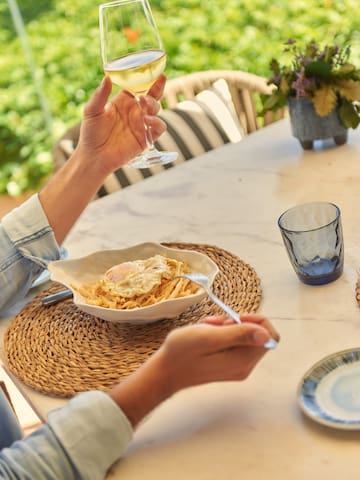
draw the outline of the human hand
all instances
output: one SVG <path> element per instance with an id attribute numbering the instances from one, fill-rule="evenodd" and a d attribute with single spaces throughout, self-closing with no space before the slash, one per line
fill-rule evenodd
<path id="1" fill-rule="evenodd" d="M 94 93 L 85 108 L 81 126 L 79 142 L 74 152 L 60 170 L 52 177 L 39 194 L 40 201 L 58 243 L 61 244 L 79 216 L 87 205 L 94 197 L 108 175 L 119 168 L 142 151 L 145 146 L 145 138 L 144 119 L 151 128 L 153 137 L 157 138 L 166 128 L 164 122 L 156 116 L 160 106 L 158 102 L 162 95 L 166 79 L 162 74 L 153 85 L 146 97 L 141 97 L 141 109 L 132 95 L 127 92 L 123 91 L 114 96 L 111 102 L 107 103 L 112 87 L 111 80 L 106 76 L 101 85 Z"/>
<path id="2" fill-rule="evenodd" d="M 158 351 L 143 364 L 143 366 L 108 393 L 121 408 L 134 426 L 155 407 L 174 393 L 184 388 L 211 382 L 224 381 L 244 380 L 252 371 L 256 365 L 268 350 L 263 345 L 271 338 L 279 341 L 279 335 L 267 319 L 258 315 L 241 315 L 243 323 L 239 325 L 227 317 L 219 316 L 206 318 L 199 324 L 175 329 L 169 334 Z"/>
<path id="3" fill-rule="evenodd" d="M 150 128 L 154 139 L 158 138 L 166 129 L 165 123 L 156 116 L 160 108 L 158 101 L 162 95 L 166 80 L 165 75 L 161 75 L 151 88 L 146 96 L 140 98 L 141 108 L 133 96 L 128 92 L 123 90 L 114 96 L 111 101 L 107 103 L 112 87 L 110 77 L 105 77 L 86 105 L 84 111 L 78 147 L 81 151 L 83 157 L 88 158 L 92 162 L 98 160 L 105 170 L 104 174 L 109 174 L 119 168 L 144 150 L 146 146 L 144 120 Z"/>
<path id="4" fill-rule="evenodd" d="M 169 334 L 159 352 L 162 350 L 165 359 L 164 364 L 169 376 L 169 383 L 174 391 L 191 386 L 210 382 L 221 381 L 243 380 L 247 378 L 256 365 L 268 350 L 263 346 L 271 337 L 278 341 L 279 335 L 265 317 L 257 315 L 242 315 L 241 318 L 243 323 L 239 325 L 227 317 L 222 316 L 206 318 L 199 324 L 174 330 Z"/>

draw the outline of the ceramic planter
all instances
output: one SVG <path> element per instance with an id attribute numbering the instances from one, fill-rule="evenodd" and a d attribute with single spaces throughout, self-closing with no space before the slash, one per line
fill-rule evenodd
<path id="1" fill-rule="evenodd" d="M 293 136 L 297 138 L 304 149 L 313 149 L 313 141 L 333 138 L 336 145 L 341 145 L 347 142 L 347 129 L 341 123 L 338 114 L 337 109 L 333 110 L 330 114 L 324 117 L 320 117 L 315 111 L 312 101 L 305 99 L 298 100 L 294 99 L 289 99 L 288 104 Z"/>

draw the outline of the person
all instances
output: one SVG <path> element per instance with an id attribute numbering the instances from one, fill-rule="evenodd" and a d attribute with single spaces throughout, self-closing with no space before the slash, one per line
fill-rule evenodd
<path id="1" fill-rule="evenodd" d="M 133 374 L 107 392 L 91 391 L 77 394 L 62 408 L 50 412 L 47 423 L 22 440 L 18 431 L 9 428 L 10 406 L 0 394 L 0 479 L 30 478 L 35 479 L 102 479 L 111 465 L 123 455 L 139 422 L 156 407 L 181 389 L 210 382 L 246 379 L 267 351 L 263 346 L 271 337 L 279 341 L 279 335 L 267 319 L 258 315 L 242 315 L 243 322 L 240 326 L 224 316 L 208 317 L 198 324 L 172 330 L 157 351 Z M 87 204 L 93 197 L 106 176 L 142 151 L 145 146 L 143 117 L 152 130 L 155 139 L 167 128 L 156 115 L 166 78 L 162 75 L 143 99 L 141 111 L 131 95 L 123 91 L 108 101 L 111 90 L 111 81 L 106 76 L 85 107 L 78 147 L 70 159 L 39 193 L 5 216 L 0 227 L 0 269 L 1 313 L 25 296 L 34 280 L 50 261 L 61 258 L 60 247 L 70 229 Z"/>

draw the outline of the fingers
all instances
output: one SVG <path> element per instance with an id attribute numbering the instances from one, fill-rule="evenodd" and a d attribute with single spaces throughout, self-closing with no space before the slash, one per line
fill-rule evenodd
<path id="1" fill-rule="evenodd" d="M 245 323 L 255 323 L 260 325 L 268 330 L 270 334 L 271 338 L 273 338 L 278 341 L 280 340 L 280 336 L 269 320 L 265 317 L 261 315 L 248 314 L 244 314 L 242 315 L 241 316 L 241 320 Z"/>
<path id="2" fill-rule="evenodd" d="M 243 323 L 251 323 L 260 325 L 267 330 L 270 334 L 271 338 L 272 338 L 278 341 L 280 340 L 280 336 L 276 330 L 267 318 L 261 315 L 247 314 L 242 314 L 241 319 Z M 233 325 L 236 323 L 230 318 L 225 316 L 221 316 L 211 316 L 203 318 L 201 322 L 211 325 L 215 325 L 219 326 L 226 325 Z"/>
<path id="3" fill-rule="evenodd" d="M 234 323 L 234 321 L 230 318 L 224 315 L 222 316 L 209 316 L 202 319 L 201 322 L 203 324 L 214 325 L 218 326 L 235 324 Z"/>
<path id="4" fill-rule="evenodd" d="M 161 119 L 157 117 L 147 115 L 144 119 L 146 124 L 151 128 L 151 133 L 154 140 L 158 138 L 166 129 L 167 128 L 165 122 Z"/>
<path id="5" fill-rule="evenodd" d="M 111 79 L 107 76 L 105 76 L 100 85 L 95 91 L 85 106 L 84 111 L 84 115 L 89 116 L 96 116 L 102 112 L 107 102 L 112 89 L 112 84 Z M 149 91 L 147 96 L 142 99 L 142 105 L 146 107 L 147 114 L 152 115 L 156 115 L 160 108 L 159 104 L 157 102 L 162 96 L 166 81 L 166 77 L 163 73 L 153 85 Z M 132 100 L 133 96 L 127 92 L 122 91 L 120 95 L 128 94 Z"/>
<path id="6" fill-rule="evenodd" d="M 238 348 L 246 346 L 263 347 L 266 342 L 270 339 L 270 334 L 265 328 L 257 324 L 251 323 L 236 324 L 234 323 L 229 324 L 203 323 L 192 327 L 192 330 L 183 328 L 183 334 L 191 336 L 194 344 L 204 351 L 221 352 L 229 349 Z"/>
<path id="7" fill-rule="evenodd" d="M 105 76 L 102 81 L 100 85 L 94 92 L 89 100 L 85 106 L 84 111 L 84 116 L 95 116 L 102 112 L 110 94 L 112 89 L 112 83 L 109 77 Z"/>
<path id="8" fill-rule="evenodd" d="M 140 104 L 143 111 L 146 112 L 144 119 L 145 122 L 151 129 L 152 136 L 154 140 L 158 138 L 166 129 L 166 124 L 163 120 L 156 116 L 160 109 L 160 103 L 153 98 L 149 96 L 144 97 L 140 97 Z"/>
<path id="9" fill-rule="evenodd" d="M 280 339 L 279 335 L 272 325 L 265 317 L 258 315 L 242 315 L 242 324 L 238 325 L 230 318 L 222 316 L 207 317 L 202 320 L 202 324 L 217 326 L 227 326 L 227 328 L 214 329 L 214 335 L 217 335 L 222 348 L 231 348 L 243 345 L 264 346 L 265 343 L 272 338 L 278 341 Z"/>
<path id="10" fill-rule="evenodd" d="M 152 86 L 149 91 L 147 95 L 152 97 L 156 100 L 160 100 L 163 94 L 166 81 L 166 77 L 165 74 L 161 74 L 154 84 Z"/>
<path id="11" fill-rule="evenodd" d="M 214 329 L 215 334 L 217 338 L 218 349 L 227 349 L 236 348 L 244 346 L 256 346 L 263 347 L 264 345 L 271 337 L 270 332 L 260 325 L 252 323 L 244 323 L 239 325 L 237 324 L 228 325 L 224 328 Z"/>
<path id="12" fill-rule="evenodd" d="M 142 110 L 148 114 L 149 115 L 157 115 L 160 109 L 160 105 L 159 102 L 152 97 L 148 96 L 142 97 L 144 96 L 140 97 L 140 103 Z"/>
<path id="13" fill-rule="evenodd" d="M 214 381 L 231 381 L 238 380 L 242 381 L 249 377 L 249 376 L 261 359 L 263 358 L 267 351 L 266 349 L 252 346 L 252 347 L 241 346 L 237 348 L 230 348 L 217 353 L 213 360 L 216 361 L 216 371 L 211 374 L 216 377 L 211 380 Z"/>

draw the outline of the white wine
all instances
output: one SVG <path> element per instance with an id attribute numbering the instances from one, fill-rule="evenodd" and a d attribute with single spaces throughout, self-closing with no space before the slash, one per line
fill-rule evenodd
<path id="1" fill-rule="evenodd" d="M 158 77 L 164 71 L 166 63 L 166 53 L 162 50 L 147 50 L 130 54 L 113 61 L 103 66 L 105 73 L 111 78 L 112 82 L 124 89 L 128 90 L 135 95 L 145 94 Z"/>
<path id="2" fill-rule="evenodd" d="M 141 95 L 146 94 L 166 68 L 166 56 L 159 32 L 152 14 L 148 0 L 118 0 L 113 2 L 104 3 L 99 6 L 99 17 L 101 52 L 104 74 L 109 77 L 111 81 L 122 89 L 129 91 L 136 99 Z M 178 156 L 177 152 L 158 151 L 154 146 L 151 129 L 144 117 L 144 135 L 146 139 L 146 150 L 140 155 L 130 161 L 129 165 L 140 169 L 158 165 L 165 165 L 175 160 Z M 142 109 L 140 102 L 137 107 Z"/>

